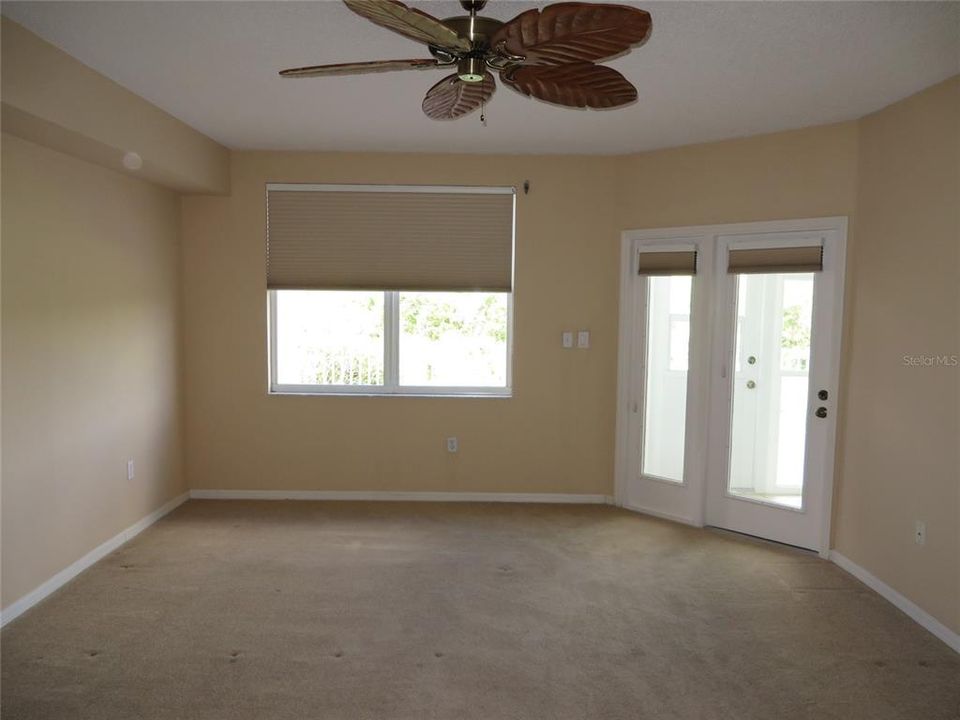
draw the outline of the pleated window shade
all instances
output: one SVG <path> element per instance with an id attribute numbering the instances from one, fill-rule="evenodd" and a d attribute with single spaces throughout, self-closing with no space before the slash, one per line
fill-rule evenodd
<path id="1" fill-rule="evenodd" d="M 286 185 L 281 188 L 268 186 L 267 286 L 271 289 L 457 290 L 512 291 L 513 225 L 514 194 L 511 188 L 455 189 L 438 188 L 330 189 L 297 189 L 303 187 Z"/>
<path id="2" fill-rule="evenodd" d="M 822 257 L 823 247 L 819 246 L 765 248 L 761 249 L 730 249 L 729 254 L 728 272 L 738 274 L 777 273 L 801 273 L 822 271 L 823 267 Z"/>
<path id="3" fill-rule="evenodd" d="M 638 275 L 649 276 L 696 275 L 697 255 L 696 251 L 660 251 L 640 252 L 638 262 Z"/>

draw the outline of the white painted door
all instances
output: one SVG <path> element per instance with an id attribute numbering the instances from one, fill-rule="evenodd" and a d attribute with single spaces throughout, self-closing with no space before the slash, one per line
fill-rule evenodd
<path id="1" fill-rule="evenodd" d="M 824 233 L 787 232 L 717 236 L 717 311 L 712 359 L 711 436 L 707 477 L 706 524 L 812 549 L 826 549 L 832 460 L 836 418 L 835 352 L 840 330 L 842 307 L 842 259 L 836 238 Z M 726 272 L 730 250 L 823 246 L 823 270 L 802 272 L 782 268 L 744 273 Z"/>
<path id="2" fill-rule="evenodd" d="M 711 291 L 712 244 L 703 237 L 649 236 L 630 241 L 624 250 L 629 271 L 623 286 L 621 367 L 622 407 L 619 416 L 624 432 L 618 435 L 625 477 L 618 484 L 618 502 L 625 507 L 692 524 L 701 524 L 703 497 L 703 471 L 706 418 L 705 379 L 708 373 L 709 332 Z M 695 274 L 640 275 L 637 271 L 638 259 L 646 253 L 661 254 L 695 252 Z"/>

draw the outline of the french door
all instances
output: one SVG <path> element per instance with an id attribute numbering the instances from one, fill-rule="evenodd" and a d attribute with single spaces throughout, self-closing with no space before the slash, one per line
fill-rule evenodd
<path id="1" fill-rule="evenodd" d="M 828 551 L 845 246 L 845 218 L 625 232 L 621 297 L 620 405 L 618 415 L 617 500 L 624 506 L 698 525 L 711 525 L 824 552 Z"/>

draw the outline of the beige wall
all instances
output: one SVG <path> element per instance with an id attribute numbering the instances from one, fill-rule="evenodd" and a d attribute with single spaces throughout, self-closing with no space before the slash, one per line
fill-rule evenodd
<path id="1" fill-rule="evenodd" d="M 214 141 L 5 17 L 0 17 L 2 60 L 2 121 L 5 132 L 122 172 L 122 158 L 127 151 L 135 151 L 142 157 L 143 165 L 135 175 L 179 191 L 224 193 L 228 191 L 229 151 Z"/>
<path id="2" fill-rule="evenodd" d="M 3 134 L 2 139 L 2 418 L 3 433 L 2 600 L 4 608 L 103 542 L 182 492 L 178 309 L 179 288 L 178 203 L 173 193 Z M 126 459 L 135 459 L 137 478 L 126 481 Z"/>
<path id="3" fill-rule="evenodd" d="M 612 478 L 619 235 L 615 210 L 613 160 L 587 158 L 483 157 L 275 153 L 234 153 L 231 196 L 225 198 L 193 197 L 183 199 L 187 429 L 187 466 L 191 488 L 610 493 Z M 270 181 L 520 185 L 529 178 L 532 190 L 517 201 L 514 397 L 510 399 L 299 397 L 267 395 L 266 297 L 264 272 L 265 182 Z M 560 348 L 562 329 L 591 329 L 594 347 L 584 352 Z M 444 439 L 451 434 L 460 437 L 459 454 L 447 454 Z"/>
<path id="4" fill-rule="evenodd" d="M 234 153 L 231 197 L 190 197 L 183 200 L 188 481 L 193 488 L 236 489 L 406 490 L 587 493 L 612 494 L 617 345 L 619 234 L 622 228 L 851 214 L 855 203 L 856 125 L 846 124 L 622 158 L 429 156 L 281 153 Z M 264 184 L 269 181 L 522 185 L 524 178 L 531 180 L 531 194 L 518 198 L 515 316 L 515 396 L 511 399 L 273 397 L 267 396 L 266 301 L 264 274 Z M 590 328 L 593 346 L 587 351 L 561 349 L 559 339 L 562 329 Z M 460 453 L 447 455 L 443 440 L 448 434 L 460 437 Z"/>
<path id="5" fill-rule="evenodd" d="M 960 76 L 948 81 L 863 119 L 860 123 L 859 189 L 856 213 L 858 242 L 849 260 L 854 278 L 848 293 L 852 306 L 847 341 L 848 367 L 835 528 L 836 549 L 913 600 L 953 630 L 960 630 L 960 368 L 947 366 L 919 367 L 904 365 L 904 356 L 960 355 Z M 928 538 L 923 548 L 913 542 L 915 520 L 926 520 Z"/>
<path id="6" fill-rule="evenodd" d="M 720 142 L 688 146 L 627 156 L 620 163 L 620 225 L 624 228 L 649 228 L 847 215 L 853 215 L 856 200 L 857 146 L 857 123 L 844 123 Z"/>

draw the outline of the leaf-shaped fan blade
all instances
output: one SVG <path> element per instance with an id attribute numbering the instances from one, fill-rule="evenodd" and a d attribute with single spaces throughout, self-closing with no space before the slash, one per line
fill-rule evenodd
<path id="1" fill-rule="evenodd" d="M 468 51 L 472 48 L 470 41 L 461 37 L 452 29 L 431 15 L 409 7 L 395 0 L 344 0 L 345 4 L 353 11 L 373 22 L 414 40 L 448 50 Z"/>
<path id="2" fill-rule="evenodd" d="M 490 46 L 495 50 L 501 49 L 514 56 L 523 56 L 527 64 L 556 65 L 596 61 L 616 56 L 649 38 L 652 25 L 649 13 L 636 8 L 618 5 L 579 3 L 550 4 L 542 10 L 532 9 L 503 24 L 491 39 Z"/>
<path id="3" fill-rule="evenodd" d="M 359 74 L 398 70 L 434 68 L 440 64 L 437 59 L 429 59 L 389 60 L 310 66 L 286 69 L 279 72 L 280 76 L 296 78 L 339 75 L 346 74 Z"/>
<path id="4" fill-rule="evenodd" d="M 608 108 L 621 106 L 633 102 L 637 97 L 636 88 L 617 71 L 609 67 L 590 63 L 578 63 L 558 66 L 521 66 L 500 74 L 504 83 L 523 94 L 556 104 L 573 107 Z"/>
<path id="5" fill-rule="evenodd" d="M 429 89 L 423 101 L 422 108 L 425 114 L 429 117 L 436 120 L 446 120 L 458 118 L 476 109 L 489 100 L 495 92 L 496 86 L 494 78 L 489 72 L 485 72 L 483 81 L 478 83 L 468 83 L 461 80 L 457 74 L 449 75 Z"/>

